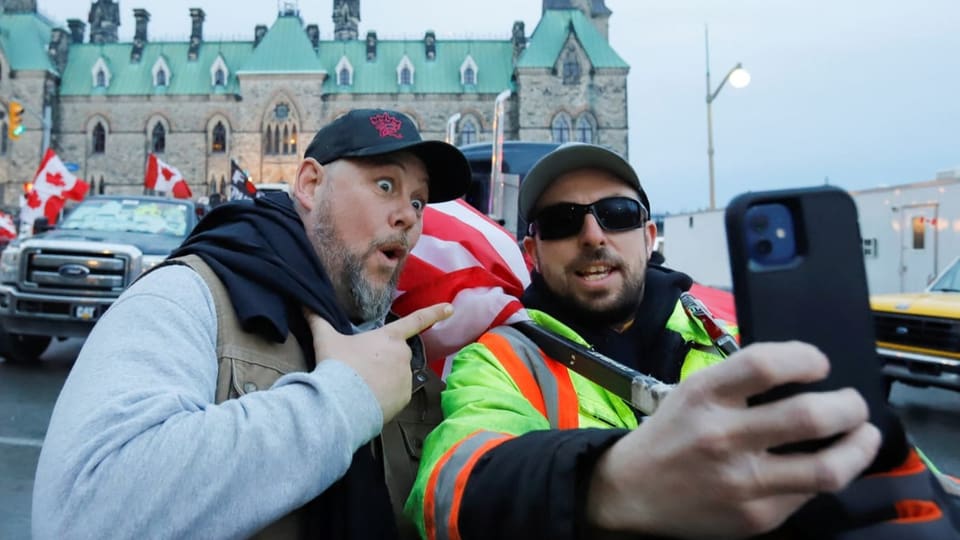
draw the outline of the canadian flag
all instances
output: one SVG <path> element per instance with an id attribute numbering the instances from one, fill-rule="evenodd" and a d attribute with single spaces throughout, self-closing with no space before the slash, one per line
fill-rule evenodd
<path id="1" fill-rule="evenodd" d="M 186 199 L 192 197 L 192 193 L 186 181 L 180 171 L 157 158 L 155 154 L 151 153 L 148 158 L 144 184 L 147 189 L 151 189 L 161 194 L 170 193 L 176 198 Z"/>
<path id="2" fill-rule="evenodd" d="M 90 186 L 85 182 L 71 173 L 52 149 L 48 149 L 35 175 L 32 188 L 25 196 L 21 197 L 20 225 L 30 230 L 35 219 L 41 216 L 46 217 L 51 225 L 55 224 L 66 199 L 83 200 Z"/>
<path id="3" fill-rule="evenodd" d="M 0 239 L 13 240 L 17 235 L 17 228 L 12 216 L 3 212 L 0 212 Z"/>
<path id="4" fill-rule="evenodd" d="M 429 205 L 424 210 L 422 235 L 409 256 L 401 273 L 392 309 L 400 316 L 439 302 L 451 302 L 454 306 L 454 315 L 436 324 L 421 335 L 430 367 L 445 378 L 451 366 L 453 355 L 492 327 L 530 319 L 518 298 L 530 282 L 530 261 L 526 258 L 512 234 L 461 199 Z"/>

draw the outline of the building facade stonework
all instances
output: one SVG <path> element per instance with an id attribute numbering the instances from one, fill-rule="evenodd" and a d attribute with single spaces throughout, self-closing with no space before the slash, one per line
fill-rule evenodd
<path id="1" fill-rule="evenodd" d="M 628 141 L 626 80 L 629 68 L 606 41 L 610 12 L 602 2 L 544 0 L 541 19 L 528 37 L 521 22 L 513 23 L 512 37 L 501 40 L 438 39 L 431 30 L 421 39 L 379 39 L 375 31 L 362 32 L 359 0 L 332 0 L 331 25 L 304 24 L 296 7 L 283 7 L 273 24 L 247 41 L 203 41 L 203 9 L 191 9 L 191 40 L 182 42 L 149 42 L 149 12 L 136 8 L 137 32 L 132 43 L 118 42 L 119 4 L 111 0 L 97 0 L 90 5 L 88 33 L 82 20 L 69 18 L 67 30 L 38 14 L 36 3 L 5 1 L 0 21 L 0 101 L 19 100 L 28 111 L 25 133 L 17 140 L 0 139 L 0 199 L 5 206 L 14 205 L 37 168 L 46 143 L 99 193 L 142 193 L 145 164 L 151 151 L 183 173 L 196 197 L 225 190 L 233 158 L 257 182 L 290 182 L 312 134 L 351 108 L 392 108 L 410 116 L 427 139 L 445 139 L 449 119 L 458 114 L 455 145 L 491 140 L 495 97 L 510 89 L 504 121 L 506 140 L 557 141 L 580 140 L 606 145 L 626 156 Z"/>

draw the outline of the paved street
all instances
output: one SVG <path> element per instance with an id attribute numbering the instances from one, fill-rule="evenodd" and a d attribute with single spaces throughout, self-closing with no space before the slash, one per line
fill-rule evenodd
<path id="1" fill-rule="evenodd" d="M 75 339 L 62 342 L 54 342 L 45 354 L 41 363 L 31 366 L 15 366 L 0 361 L 0 480 L 0 539 L 26 539 L 30 538 L 29 517 L 34 473 L 41 445 L 57 394 L 81 345 L 81 341 Z M 960 394 L 938 389 L 921 389 L 895 384 L 890 400 L 904 420 L 911 435 L 915 441 L 945 472 L 960 475 L 960 427 Z"/>

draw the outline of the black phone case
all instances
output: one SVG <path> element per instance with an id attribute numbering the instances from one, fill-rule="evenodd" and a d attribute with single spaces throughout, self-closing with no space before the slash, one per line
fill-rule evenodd
<path id="1" fill-rule="evenodd" d="M 902 460 L 906 451 L 899 422 L 888 408 L 883 387 L 880 361 L 876 353 L 874 325 L 871 311 L 856 207 L 851 197 L 839 188 L 825 187 L 746 193 L 735 198 L 726 209 L 725 217 L 736 310 L 742 343 L 746 345 L 754 342 L 798 340 L 814 344 L 830 358 L 831 370 L 828 378 L 815 383 L 785 385 L 749 400 L 751 404 L 767 402 L 803 391 L 818 391 L 852 387 L 858 390 L 868 403 L 871 421 L 883 432 L 887 454 L 882 453 L 873 468 L 885 468 Z M 751 263 L 746 243 L 744 215 L 751 206 L 766 203 L 785 204 L 793 217 L 798 252 L 793 265 L 770 269 Z M 831 440 L 817 440 L 774 449 L 780 451 L 813 451 L 827 444 Z"/>

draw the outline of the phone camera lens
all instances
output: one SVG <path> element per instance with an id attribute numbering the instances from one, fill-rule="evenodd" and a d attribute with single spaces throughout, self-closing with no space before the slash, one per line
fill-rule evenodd
<path id="1" fill-rule="evenodd" d="M 767 215 L 761 213 L 757 213 L 750 217 L 749 222 L 749 226 L 752 231 L 759 233 L 765 231 L 769 225 L 769 219 Z"/>
<path id="2" fill-rule="evenodd" d="M 756 253 L 761 256 L 765 256 L 770 255 L 773 249 L 773 245 L 771 241 L 766 239 L 764 239 L 757 242 L 754 247 Z"/>

